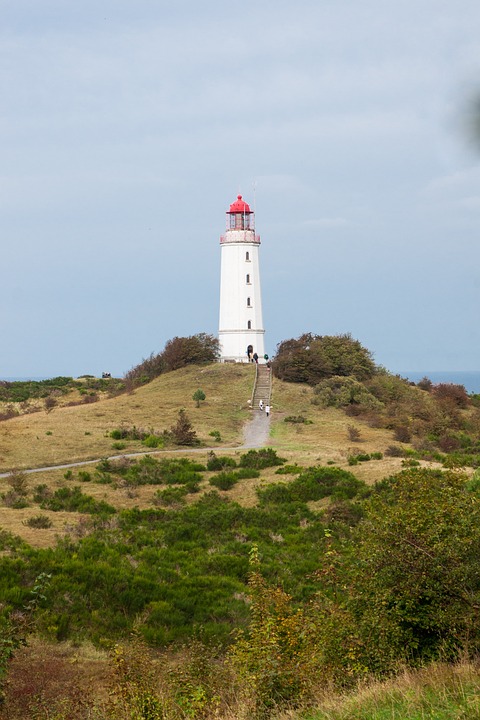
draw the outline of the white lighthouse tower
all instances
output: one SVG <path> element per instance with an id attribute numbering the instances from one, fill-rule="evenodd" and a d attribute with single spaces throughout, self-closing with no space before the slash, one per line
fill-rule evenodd
<path id="1" fill-rule="evenodd" d="M 255 234 L 254 213 L 239 194 L 237 200 L 231 204 L 227 214 L 227 226 L 226 233 L 220 237 L 221 251 L 221 271 L 219 337 L 221 361 L 229 361 L 244 362 L 248 361 L 248 353 L 258 355 L 262 360 L 264 356 L 264 332 L 262 314 L 259 255 L 260 237 Z"/>

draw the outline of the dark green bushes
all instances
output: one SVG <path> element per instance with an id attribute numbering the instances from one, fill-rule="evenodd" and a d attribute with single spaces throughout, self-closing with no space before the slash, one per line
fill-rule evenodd
<path id="1" fill-rule="evenodd" d="M 223 470 L 227 468 L 234 468 L 237 466 L 235 459 L 228 456 L 217 456 L 214 452 L 210 452 L 208 456 L 207 469 L 211 471 L 216 471 Z"/>
<path id="2" fill-rule="evenodd" d="M 260 476 L 260 472 L 252 468 L 242 468 L 237 471 L 232 471 L 228 472 L 224 471 L 212 476 L 209 481 L 210 484 L 215 487 L 222 490 L 229 490 L 242 479 L 248 479 L 255 478 Z"/>
<path id="3" fill-rule="evenodd" d="M 250 450 L 245 454 L 241 455 L 239 463 L 240 467 L 246 467 L 260 470 L 269 467 L 281 465 L 285 463 L 284 459 L 278 457 L 276 451 L 271 448 L 264 448 L 259 450 Z"/>
<path id="4" fill-rule="evenodd" d="M 92 514 L 114 514 L 116 509 L 104 501 L 98 501 L 88 495 L 83 494 L 79 486 L 72 489 L 64 487 L 59 489 L 49 496 L 44 496 L 40 503 L 41 508 L 56 511 L 62 510 Z"/>
<path id="5" fill-rule="evenodd" d="M 358 480 L 352 473 L 335 467 L 317 467 L 305 471 L 296 479 L 288 483 L 272 484 L 263 489 L 258 489 L 257 493 L 262 504 L 273 503 L 306 502 L 329 497 L 338 500 L 350 499 L 356 496 L 365 485 L 362 481 Z"/>
<path id="6" fill-rule="evenodd" d="M 284 341 L 277 346 L 277 351 L 273 365 L 275 376 L 283 380 L 293 382 L 304 382 L 314 386 L 324 378 L 335 376 L 352 376 L 358 380 L 362 381 L 372 376 L 375 371 L 375 365 L 370 352 L 348 334 L 336 336 L 319 336 L 311 333 L 307 333 L 298 338 Z"/>

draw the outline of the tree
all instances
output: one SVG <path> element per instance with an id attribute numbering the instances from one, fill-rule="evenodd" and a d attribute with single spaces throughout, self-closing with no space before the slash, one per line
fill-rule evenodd
<path id="1" fill-rule="evenodd" d="M 202 364 L 217 361 L 220 355 L 219 342 L 214 336 L 204 333 L 200 333 L 189 337 L 175 337 L 166 343 L 163 352 L 156 354 L 152 354 L 146 359 L 126 373 L 125 380 L 133 384 L 145 383 L 166 372 L 172 371 L 193 364 Z"/>
<path id="2" fill-rule="evenodd" d="M 194 445 L 198 443 L 197 436 L 189 419 L 184 409 L 179 410 L 177 423 L 171 427 L 171 433 L 174 440 L 178 445 Z"/>
<path id="3" fill-rule="evenodd" d="M 277 352 L 273 365 L 274 374 L 281 379 L 292 382 L 304 382 L 314 386 L 323 379 L 334 376 L 351 376 L 361 381 L 368 379 L 375 373 L 376 368 L 370 352 L 348 334 L 333 336 L 319 336 L 311 333 L 307 333 L 296 339 L 292 339 L 281 342 L 277 347 Z"/>
<path id="4" fill-rule="evenodd" d="M 196 408 L 200 407 L 200 401 L 205 401 L 206 397 L 205 393 L 199 387 L 194 393 L 192 397 L 193 400 L 196 401 Z"/>
<path id="5" fill-rule="evenodd" d="M 477 621 L 480 604 L 480 498 L 466 483 L 467 477 L 455 471 L 428 470 L 418 468 L 402 472 L 381 483 L 367 505 L 365 518 L 356 528 L 354 538 L 358 544 L 344 580 L 352 590 L 346 604 L 352 615 L 358 647 L 363 647 L 363 661 L 370 670 L 385 671 L 402 661 L 415 664 L 437 658 L 454 659 L 466 650 L 476 653 L 480 647 L 480 629 Z"/>
<path id="6" fill-rule="evenodd" d="M 219 343 L 218 339 L 211 335 L 201 333 L 187 337 L 175 337 L 167 342 L 162 354 L 165 364 L 167 370 L 175 370 L 190 364 L 199 364 L 213 362 L 219 358 Z"/>

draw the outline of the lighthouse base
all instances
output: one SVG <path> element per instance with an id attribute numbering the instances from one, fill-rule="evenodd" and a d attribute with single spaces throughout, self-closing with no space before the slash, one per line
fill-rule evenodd
<path id="1" fill-rule="evenodd" d="M 248 350 L 251 346 L 251 355 L 256 353 L 259 360 L 263 362 L 265 353 L 264 344 L 264 330 L 254 331 L 219 331 L 220 357 L 220 362 L 238 362 L 240 363 L 249 362 Z"/>

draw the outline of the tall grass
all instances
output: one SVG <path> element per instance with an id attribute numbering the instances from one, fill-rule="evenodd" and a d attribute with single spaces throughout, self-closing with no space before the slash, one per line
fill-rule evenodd
<path id="1" fill-rule="evenodd" d="M 420 671 L 405 671 L 395 678 L 382 683 L 374 683 L 360 688 L 355 692 L 346 696 L 336 696 L 324 697 L 320 702 L 320 709 L 302 715 L 303 720 L 480 720 L 480 667 L 465 662 L 456 665 L 434 664 Z M 299 716 L 293 713 L 292 720 Z"/>

